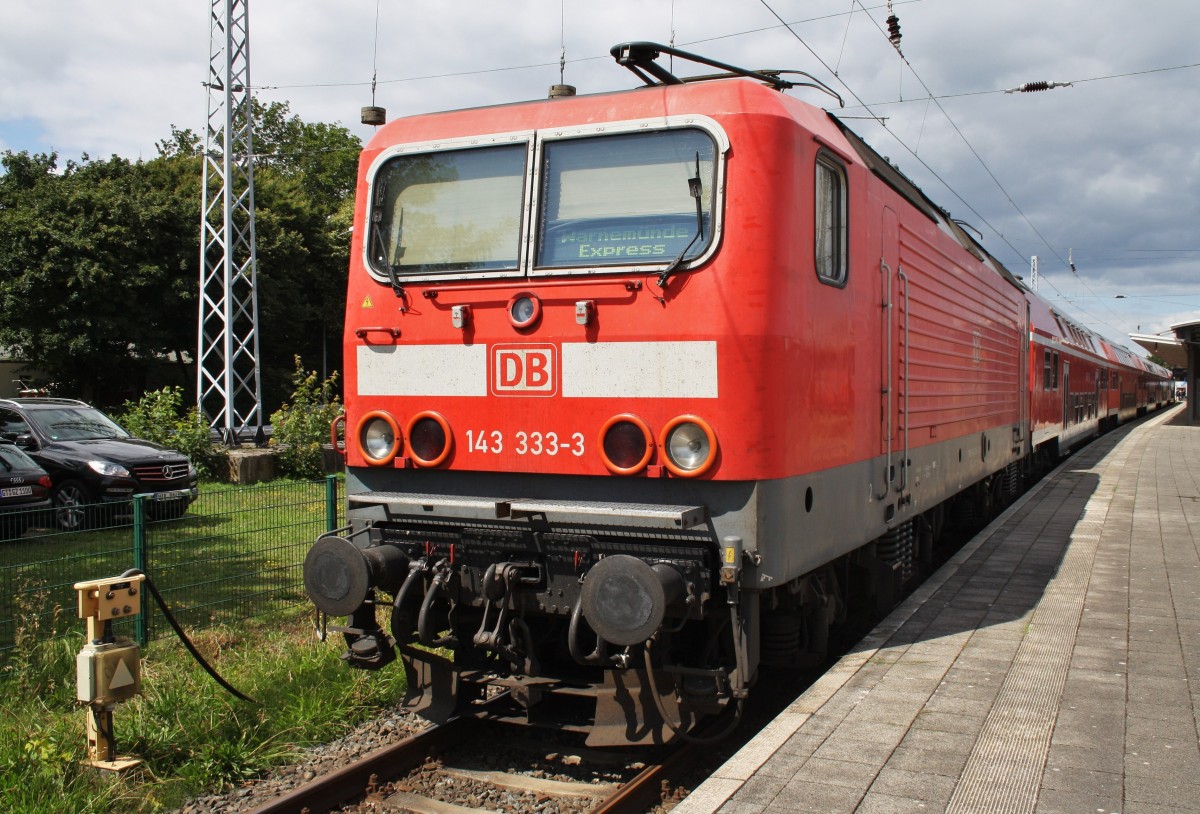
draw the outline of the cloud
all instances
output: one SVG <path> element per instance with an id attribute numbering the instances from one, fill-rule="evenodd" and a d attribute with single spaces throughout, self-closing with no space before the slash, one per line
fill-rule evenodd
<path id="1" fill-rule="evenodd" d="M 833 86 L 847 99 L 846 121 L 949 210 L 983 230 L 987 247 L 1015 270 L 1026 269 L 1030 253 L 1040 255 L 1047 280 L 1074 285 L 1064 259 L 1073 248 L 1081 278 L 1109 298 L 1132 288 L 1178 295 L 1084 309 L 1121 331 L 1151 327 L 1200 306 L 1195 279 L 1200 161 L 1194 117 L 1200 106 L 1200 68 L 1139 73 L 1199 62 L 1193 38 L 1200 27 L 1200 4 L 1163 0 L 1128 3 L 1117 0 L 1008 0 L 999 6 L 944 0 L 896 1 L 906 65 L 880 31 L 886 12 L 880 0 L 865 0 L 869 14 L 843 0 L 770 0 L 770 8 L 795 26 L 786 30 L 759 0 L 613 0 L 591 5 L 544 0 L 378 3 L 367 0 L 256 0 L 250 11 L 252 81 L 264 101 L 286 101 L 305 120 L 341 123 L 366 140 L 374 131 L 358 123 L 360 107 L 371 103 L 371 73 L 379 74 L 374 100 L 393 118 L 433 111 L 542 98 L 559 77 L 560 48 L 566 48 L 565 80 L 587 94 L 620 90 L 639 83 L 607 56 L 613 43 L 653 39 L 749 68 L 801 68 Z M 0 148 L 58 151 L 64 159 L 112 154 L 149 158 L 173 125 L 204 131 L 209 67 L 210 3 L 44 1 L 5 3 L 0 12 Z M 997 93 L 1036 80 L 1076 81 L 1075 87 L 1030 94 Z M 796 90 L 792 95 L 834 109 L 837 103 L 813 90 Z M 855 97 L 887 120 L 886 127 L 850 116 L 868 116 Z M 1186 249 L 1167 258 L 1128 250 Z"/>

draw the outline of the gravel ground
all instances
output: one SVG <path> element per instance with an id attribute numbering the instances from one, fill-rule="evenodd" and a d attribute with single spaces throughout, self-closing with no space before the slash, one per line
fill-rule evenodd
<path id="1" fill-rule="evenodd" d="M 247 812 L 319 776 L 331 772 L 429 726 L 427 722 L 397 705 L 334 741 L 305 750 L 293 764 L 278 766 L 267 776 L 228 791 L 196 798 L 171 814 L 231 814 Z M 588 782 L 621 782 L 630 778 L 642 765 L 626 763 L 620 758 L 601 760 L 591 753 L 581 761 L 577 747 L 555 733 L 537 732 L 528 737 L 538 743 L 518 749 L 514 743 L 499 749 L 504 738 L 485 738 L 486 743 L 455 756 L 479 768 L 525 773 L 544 778 Z M 347 807 L 344 812 L 373 812 L 392 811 L 380 804 L 393 791 L 427 792 L 436 784 L 445 793 L 442 799 L 497 811 L 525 811 L 543 814 L 578 814 L 589 809 L 595 800 L 568 801 L 524 798 L 520 793 L 498 796 L 467 781 L 449 780 L 439 773 L 441 758 L 436 756 L 406 778 L 384 783 L 377 793 L 359 805 Z M 676 786 L 664 790 L 664 800 L 647 814 L 664 814 L 680 802 L 686 794 L 728 758 L 774 714 L 774 704 L 751 705 L 753 710 L 730 737 L 705 751 Z M 779 698 L 792 698 L 798 687 L 780 687 Z"/>
<path id="2" fill-rule="evenodd" d="M 427 722 L 397 706 L 360 726 L 335 741 L 305 750 L 295 764 L 277 767 L 270 775 L 233 790 L 197 798 L 175 810 L 174 814 L 231 814 L 248 811 L 319 776 L 342 767 L 382 747 L 389 745 L 428 726 Z"/>

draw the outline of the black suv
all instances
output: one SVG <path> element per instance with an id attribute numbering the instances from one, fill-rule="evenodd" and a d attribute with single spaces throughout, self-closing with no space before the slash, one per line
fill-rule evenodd
<path id="1" fill-rule="evenodd" d="M 51 496 L 57 525 L 64 530 L 77 530 L 99 519 L 95 510 L 102 504 L 112 504 L 113 509 L 106 518 L 128 513 L 133 494 L 152 494 L 151 515 L 158 520 L 181 516 L 197 495 L 197 474 L 186 455 L 145 440 L 133 438 L 105 414 L 81 401 L 56 398 L 0 398 L 0 436 L 18 445 L 50 475 L 52 482 Z"/>

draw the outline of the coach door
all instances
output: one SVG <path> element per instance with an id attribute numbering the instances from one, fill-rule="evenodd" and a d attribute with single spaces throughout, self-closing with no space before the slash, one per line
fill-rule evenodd
<path id="1" fill-rule="evenodd" d="M 1064 357 L 1062 364 L 1062 373 L 1061 382 L 1063 401 L 1063 423 L 1064 429 L 1072 424 L 1071 413 L 1070 364 Z"/>
<path id="2" fill-rule="evenodd" d="M 1032 440 L 1032 430 L 1030 417 L 1033 389 L 1031 384 L 1030 357 L 1030 305 L 1026 300 L 1024 312 L 1024 320 L 1020 327 L 1020 357 L 1018 375 L 1020 384 L 1019 389 L 1018 417 L 1021 448 L 1019 455 L 1031 448 Z"/>

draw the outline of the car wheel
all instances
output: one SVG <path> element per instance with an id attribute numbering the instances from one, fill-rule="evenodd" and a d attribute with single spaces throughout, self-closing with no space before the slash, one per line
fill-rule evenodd
<path id="1" fill-rule="evenodd" d="M 89 507 L 94 501 L 85 485 L 78 481 L 68 480 L 55 487 L 52 492 L 55 523 L 61 531 L 78 531 L 87 528 L 89 524 Z"/>

